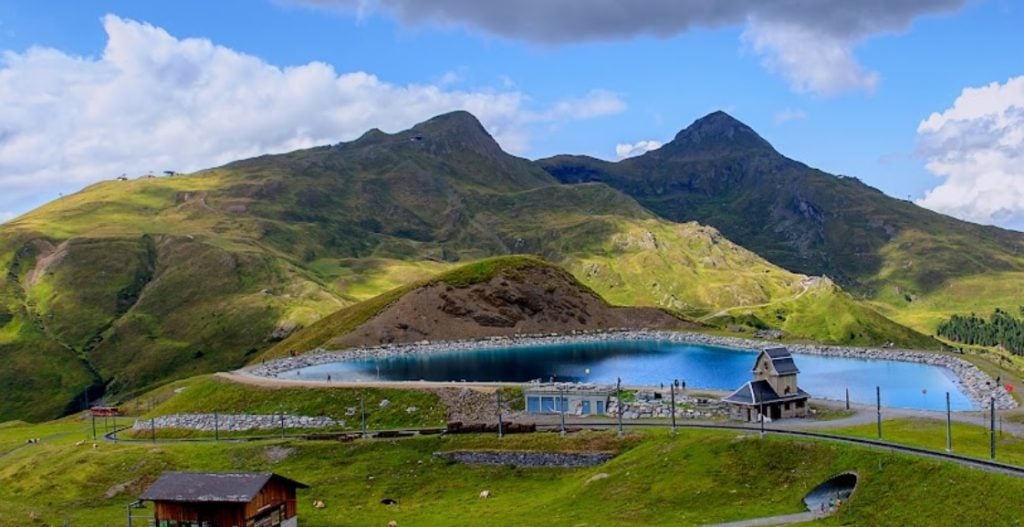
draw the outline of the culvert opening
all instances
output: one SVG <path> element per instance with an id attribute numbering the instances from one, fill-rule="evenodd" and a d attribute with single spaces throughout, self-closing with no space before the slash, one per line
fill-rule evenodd
<path id="1" fill-rule="evenodd" d="M 855 491 L 859 479 L 857 474 L 853 472 L 846 472 L 837 475 L 820 484 L 808 493 L 803 500 L 809 511 L 816 512 L 830 512 L 842 504 L 847 502 Z"/>

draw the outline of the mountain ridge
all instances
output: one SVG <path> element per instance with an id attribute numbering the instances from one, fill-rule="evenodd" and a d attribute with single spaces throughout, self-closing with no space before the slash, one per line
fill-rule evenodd
<path id="1" fill-rule="evenodd" d="M 663 307 L 696 318 L 727 310 L 730 316 L 714 318 L 721 325 L 778 327 L 795 337 L 851 344 L 877 344 L 894 341 L 906 346 L 935 347 L 937 342 L 888 320 L 834 286 L 815 287 L 814 294 L 798 296 L 808 278 L 778 267 L 733 242 L 712 227 L 664 220 L 621 191 L 603 183 L 564 185 L 535 163 L 503 152 L 472 115 L 456 111 L 394 134 L 370 131 L 354 141 L 241 160 L 191 174 L 97 183 L 0 226 L 0 312 L 0 359 L 13 366 L 0 371 L 0 384 L 13 387 L 12 395 L 0 403 L 0 418 L 48 418 L 83 402 L 86 389 L 124 396 L 170 380 L 239 366 L 296 331 L 353 304 L 468 262 L 494 256 L 529 253 L 556 263 L 613 305 Z M 63 247 L 66 253 L 29 278 L 42 259 L 42 246 Z M 834 323 L 826 323 L 831 313 L 845 313 Z"/>

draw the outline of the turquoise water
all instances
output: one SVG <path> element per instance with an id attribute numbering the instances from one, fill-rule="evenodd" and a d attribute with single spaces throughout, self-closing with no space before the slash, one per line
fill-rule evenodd
<path id="1" fill-rule="evenodd" d="M 614 384 L 619 376 L 626 385 L 667 385 L 674 379 L 683 380 L 688 388 L 733 390 L 750 379 L 756 351 L 658 341 L 612 341 L 604 342 L 542 345 L 427 354 L 413 354 L 397 357 L 340 362 L 308 367 L 280 374 L 284 378 L 318 379 L 349 380 L 504 381 L 523 382 L 536 379 Z M 936 366 L 896 361 L 859 359 L 794 354 L 800 372 L 798 384 L 814 397 L 843 400 L 848 387 L 852 403 L 875 404 L 875 386 L 881 386 L 883 406 L 932 410 L 945 410 L 945 393 L 949 391 L 953 410 L 975 410 L 970 400 L 962 393 L 949 370 Z"/>

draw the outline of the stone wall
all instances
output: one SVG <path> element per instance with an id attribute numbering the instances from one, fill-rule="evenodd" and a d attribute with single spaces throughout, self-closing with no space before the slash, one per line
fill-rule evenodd
<path id="1" fill-rule="evenodd" d="M 614 454 L 606 452 L 544 452 L 522 451 L 451 451 L 449 452 L 436 452 L 434 455 L 443 459 L 469 464 L 492 465 L 512 465 L 522 467 L 589 467 L 599 465 L 613 458 Z"/>
<path id="2" fill-rule="evenodd" d="M 163 429 L 181 429 L 211 432 L 217 430 L 225 432 L 237 432 L 257 430 L 280 430 L 282 426 L 286 429 L 311 429 L 337 427 L 344 427 L 345 422 L 326 417 L 317 417 L 273 414 L 269 415 L 233 414 L 173 414 L 149 419 L 137 419 L 133 426 L 133 430 L 148 430 L 152 428 Z"/>

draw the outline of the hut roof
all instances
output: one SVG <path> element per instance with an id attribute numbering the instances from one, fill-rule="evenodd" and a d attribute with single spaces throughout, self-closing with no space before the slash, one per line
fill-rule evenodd
<path id="1" fill-rule="evenodd" d="M 256 496 L 271 479 L 278 479 L 289 485 L 299 488 L 309 488 L 306 485 L 272 473 L 210 473 L 166 472 L 142 494 L 141 499 L 153 501 L 198 502 L 247 503 L 253 500 Z"/>
<path id="2" fill-rule="evenodd" d="M 769 382 L 765 380 L 760 380 L 756 381 L 749 381 L 728 396 L 721 400 L 730 403 L 756 406 L 762 404 L 766 404 L 796 400 L 809 398 L 809 394 L 798 387 L 796 392 L 788 395 L 780 395 L 774 390 Z"/>

